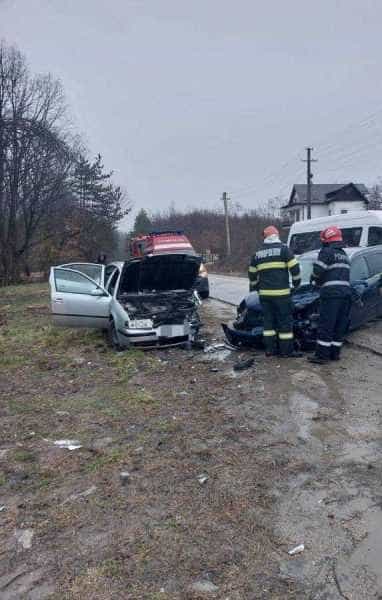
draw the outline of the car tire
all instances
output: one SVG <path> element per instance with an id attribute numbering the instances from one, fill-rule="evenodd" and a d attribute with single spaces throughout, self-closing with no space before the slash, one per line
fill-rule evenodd
<path id="1" fill-rule="evenodd" d="M 117 332 L 115 325 L 114 320 L 111 320 L 110 323 L 109 327 L 107 331 L 107 340 L 109 347 L 116 351 L 121 351 L 122 349 L 121 345 L 120 345 Z"/>
<path id="2" fill-rule="evenodd" d="M 209 297 L 209 291 L 202 291 L 204 292 L 199 292 L 199 294 L 200 298 L 204 300 L 204 299 L 208 299 Z"/>

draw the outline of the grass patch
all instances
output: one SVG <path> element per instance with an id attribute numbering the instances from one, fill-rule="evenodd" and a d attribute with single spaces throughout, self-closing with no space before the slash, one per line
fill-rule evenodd
<path id="1" fill-rule="evenodd" d="M 13 452 L 13 459 L 17 462 L 33 462 L 35 459 L 33 453 L 27 450 L 23 449 L 18 449 Z"/>
<path id="2" fill-rule="evenodd" d="M 86 471 L 92 473 L 97 472 L 108 466 L 112 465 L 125 463 L 129 457 L 128 452 L 126 452 L 127 449 L 118 448 L 114 448 L 108 453 L 103 454 L 99 456 L 94 460 L 86 465 Z"/>
<path id="3" fill-rule="evenodd" d="M 2 472 L 0 472 L 0 486 L 4 486 L 5 485 L 7 480 L 6 479 L 5 474 Z"/>

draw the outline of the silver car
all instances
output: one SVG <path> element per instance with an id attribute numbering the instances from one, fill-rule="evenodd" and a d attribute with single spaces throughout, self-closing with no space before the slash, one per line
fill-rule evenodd
<path id="1" fill-rule="evenodd" d="M 107 266 L 89 263 L 73 263 L 52 267 L 50 275 L 52 321 L 57 326 L 96 328 L 106 331 L 110 343 L 115 349 L 127 348 L 132 346 L 147 347 L 183 345 L 189 346 L 196 338 L 200 324 L 198 313 L 200 302 L 194 288 L 200 265 L 200 257 L 184 254 L 165 254 L 161 255 L 151 255 L 123 262 L 112 263 Z"/>

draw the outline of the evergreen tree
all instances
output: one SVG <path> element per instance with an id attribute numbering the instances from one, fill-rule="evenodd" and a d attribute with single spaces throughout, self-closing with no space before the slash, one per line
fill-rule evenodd
<path id="1" fill-rule="evenodd" d="M 147 211 L 145 209 L 141 209 L 138 213 L 135 219 L 134 223 L 134 227 L 130 237 L 135 237 L 135 236 L 149 233 L 153 228 L 151 219 L 148 215 Z"/>

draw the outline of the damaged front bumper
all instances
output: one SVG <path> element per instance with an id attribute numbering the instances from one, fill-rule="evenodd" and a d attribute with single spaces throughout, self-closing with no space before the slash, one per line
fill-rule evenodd
<path id="1" fill-rule="evenodd" d="M 123 330 L 117 330 L 120 337 L 121 345 L 128 347 L 132 346 L 150 349 L 151 348 L 185 345 L 195 340 L 198 330 L 189 323 L 179 325 L 162 325 L 150 330 L 146 329 L 133 329 L 127 328 Z"/>

